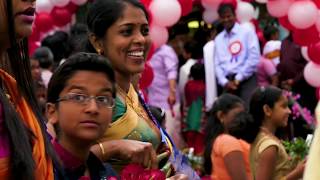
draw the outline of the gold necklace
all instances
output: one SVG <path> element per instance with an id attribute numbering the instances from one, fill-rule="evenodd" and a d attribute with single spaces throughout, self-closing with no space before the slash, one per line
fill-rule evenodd
<path id="1" fill-rule="evenodd" d="M 144 119 L 148 119 L 149 117 L 142 106 L 141 105 L 139 102 L 138 105 L 135 105 L 133 100 L 132 97 L 128 96 L 128 94 L 118 85 L 116 85 L 117 92 L 120 94 L 125 101 L 125 103 L 129 105 L 136 113 L 139 116 Z"/>

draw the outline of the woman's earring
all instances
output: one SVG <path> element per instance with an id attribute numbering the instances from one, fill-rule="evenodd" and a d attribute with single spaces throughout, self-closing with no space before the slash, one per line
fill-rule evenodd
<path id="1" fill-rule="evenodd" d="M 103 55 L 103 51 L 100 49 L 98 49 L 97 52 L 99 55 Z"/>

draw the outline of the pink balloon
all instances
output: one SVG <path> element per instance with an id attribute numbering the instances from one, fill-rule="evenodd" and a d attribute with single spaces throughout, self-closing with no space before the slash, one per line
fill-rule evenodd
<path id="1" fill-rule="evenodd" d="M 219 18 L 218 12 L 210 9 L 206 9 L 203 13 L 202 18 L 203 16 L 203 20 L 207 23 L 212 23 Z"/>
<path id="2" fill-rule="evenodd" d="M 307 46 L 303 46 L 302 48 L 301 46 L 301 53 L 303 57 L 306 61 L 311 61 L 311 60 L 308 54 L 308 47 Z"/>
<path id="3" fill-rule="evenodd" d="M 71 22 L 71 18 L 72 14 L 65 8 L 59 8 L 55 7 L 52 12 L 52 14 L 51 12 L 54 22 L 55 25 L 60 27 L 64 26 L 69 23 Z"/>
<path id="4" fill-rule="evenodd" d="M 167 42 L 168 40 L 169 35 L 168 32 L 167 28 L 155 25 L 151 25 L 150 29 L 150 33 L 149 33 L 155 47 L 156 50 L 158 48 Z"/>
<path id="5" fill-rule="evenodd" d="M 54 6 L 51 2 L 52 1 L 46 0 L 37 0 L 36 3 L 36 12 L 39 13 L 45 12 L 46 13 L 50 13 L 52 10 Z"/>
<path id="6" fill-rule="evenodd" d="M 153 21 L 156 24 L 160 26 L 166 26 L 166 27 L 174 25 L 180 18 L 181 16 L 181 7 L 178 1 L 176 0 L 153 0 L 150 5 L 150 9 L 152 13 Z"/>
<path id="7" fill-rule="evenodd" d="M 220 4 L 222 0 L 201 0 L 201 2 L 202 6 L 206 9 L 217 10 L 219 5 L 220 5 Z"/>
<path id="8" fill-rule="evenodd" d="M 312 62 L 310 62 L 305 66 L 304 71 L 304 77 L 305 79 L 311 86 L 316 87 L 320 87 L 320 80 L 319 76 L 320 72 L 320 66 Z"/>
<path id="9" fill-rule="evenodd" d="M 88 2 L 86 1 L 88 0 L 71 0 L 71 2 L 73 2 L 75 4 L 81 6 L 79 5 L 83 5 Z"/>
<path id="10" fill-rule="evenodd" d="M 236 10 L 237 19 L 238 19 L 240 23 L 245 22 L 247 22 L 254 18 L 255 10 L 254 8 L 250 3 L 246 2 L 239 2 Z"/>
<path id="11" fill-rule="evenodd" d="M 47 32 L 53 28 L 53 24 L 54 24 L 52 17 L 47 13 L 41 13 L 37 14 L 35 21 L 35 25 L 37 29 L 41 32 Z"/>
<path id="12" fill-rule="evenodd" d="M 66 6 L 69 2 L 71 0 L 50 0 L 54 6 L 58 7 L 62 7 Z"/>
<path id="13" fill-rule="evenodd" d="M 269 14 L 275 17 L 281 17 L 287 15 L 287 13 L 291 4 L 292 4 L 293 0 L 269 0 L 267 3 L 267 7 Z"/>
<path id="14" fill-rule="evenodd" d="M 293 3 L 290 7 L 288 11 L 288 16 L 290 23 L 294 26 L 299 29 L 305 29 L 310 27 L 315 24 L 318 17 L 318 11 L 317 6 L 311 1 L 304 0 L 300 1 L 297 1 Z"/>

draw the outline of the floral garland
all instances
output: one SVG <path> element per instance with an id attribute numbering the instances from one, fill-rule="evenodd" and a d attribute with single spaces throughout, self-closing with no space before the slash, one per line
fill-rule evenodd
<path id="1" fill-rule="evenodd" d="M 310 110 L 305 107 L 303 107 L 300 105 L 298 101 L 300 98 L 301 97 L 300 94 L 293 94 L 292 92 L 288 91 L 284 91 L 284 96 L 288 98 L 289 103 L 289 107 L 290 105 L 292 111 L 293 119 L 296 119 L 300 117 L 305 120 L 306 123 L 313 129 L 314 129 L 316 123 L 315 119 Z"/>

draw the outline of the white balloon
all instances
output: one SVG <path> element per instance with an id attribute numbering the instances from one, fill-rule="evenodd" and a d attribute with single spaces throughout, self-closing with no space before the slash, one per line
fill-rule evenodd
<path id="1" fill-rule="evenodd" d="M 181 16 L 181 8 L 180 3 L 176 0 L 153 0 L 150 5 L 150 9 L 152 13 L 153 20 L 153 24 L 154 23 L 160 26 L 166 26 L 166 27 L 174 25 L 180 18 Z"/>
<path id="2" fill-rule="evenodd" d="M 288 14 L 288 18 L 290 23 L 294 26 L 299 29 L 305 29 L 310 27 L 316 23 L 318 16 L 319 15 L 317 7 L 314 2 L 307 0 L 300 0 L 302 1 L 297 1 L 292 4 L 289 9 Z"/>
<path id="3" fill-rule="evenodd" d="M 264 4 L 265 2 L 266 4 L 268 0 L 256 0 L 256 2 Z"/>
<path id="4" fill-rule="evenodd" d="M 319 76 L 320 72 L 320 65 L 318 65 L 314 63 L 312 61 L 310 62 L 305 66 L 304 71 L 304 77 L 305 79 L 311 86 L 316 87 L 320 87 L 320 80 Z"/>
<path id="5" fill-rule="evenodd" d="M 295 0 L 272 0 L 267 2 L 267 9 L 270 14 L 271 15 L 275 17 L 282 17 L 288 14 L 288 10 L 290 6 L 294 1 Z"/>
<path id="6" fill-rule="evenodd" d="M 219 16 L 217 10 L 206 9 L 203 13 L 203 20 L 207 23 L 212 23 L 219 18 Z"/>
<path id="7" fill-rule="evenodd" d="M 36 12 L 39 13 L 45 12 L 46 13 L 51 13 L 52 10 L 54 6 L 51 2 L 52 1 L 46 0 L 37 0 L 36 3 Z"/>
<path id="8" fill-rule="evenodd" d="M 74 4 L 79 5 L 79 6 L 84 4 L 87 3 L 87 0 L 71 0 Z"/>
<path id="9" fill-rule="evenodd" d="M 306 46 L 302 46 L 301 49 L 301 53 L 305 60 L 309 61 L 310 63 L 311 60 L 309 56 L 307 50 L 308 52 L 308 47 Z"/>
<path id="10" fill-rule="evenodd" d="M 54 6 L 61 7 L 65 7 L 67 5 L 69 5 L 67 4 L 71 1 L 69 0 L 50 0 L 51 1 Z M 50 1 L 48 0 L 46 0 L 48 1 Z"/>
<path id="11" fill-rule="evenodd" d="M 254 8 L 251 4 L 247 2 L 243 2 L 239 1 L 237 7 L 236 11 L 237 19 L 238 19 L 240 23 L 245 22 L 247 22 L 254 18 L 255 13 L 255 9 Z"/>
<path id="12" fill-rule="evenodd" d="M 155 48 L 158 48 L 164 44 L 168 41 L 169 35 L 168 31 L 166 27 L 164 27 L 158 26 L 154 24 L 150 26 L 150 31 L 149 33 L 153 43 L 155 46 Z"/>
<path id="13" fill-rule="evenodd" d="M 253 32 L 257 31 L 255 30 L 255 26 L 252 22 L 248 21 L 246 22 L 241 23 L 241 27 L 244 28 L 246 28 L 252 30 Z"/>

